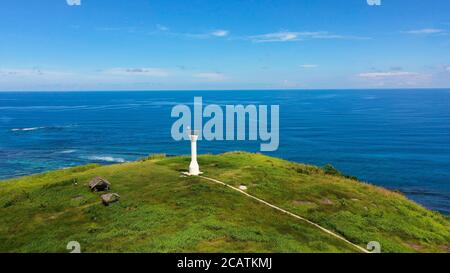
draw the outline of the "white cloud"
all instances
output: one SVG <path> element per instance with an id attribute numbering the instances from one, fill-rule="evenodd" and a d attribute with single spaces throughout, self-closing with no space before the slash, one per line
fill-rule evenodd
<path id="1" fill-rule="evenodd" d="M 386 72 L 371 72 L 358 74 L 359 78 L 364 80 L 366 84 L 368 84 L 379 87 L 414 87 L 426 87 L 431 85 L 433 81 L 433 75 L 413 72 L 399 71 L 388 71 Z"/>
<path id="2" fill-rule="evenodd" d="M 255 42 L 278 42 L 295 41 L 299 40 L 299 33 L 297 32 L 278 32 L 276 33 L 270 33 L 261 35 L 251 36 L 250 39 Z"/>
<path id="3" fill-rule="evenodd" d="M 394 71 L 390 71 L 388 72 L 375 72 L 361 73 L 358 75 L 359 77 L 372 79 L 379 78 L 388 78 L 399 77 L 416 76 L 420 74 L 414 72 Z"/>
<path id="4" fill-rule="evenodd" d="M 255 42 L 263 43 L 264 42 L 284 42 L 297 41 L 309 39 L 345 39 L 360 40 L 371 39 L 367 37 L 347 36 L 334 34 L 324 31 L 312 32 L 300 32 L 282 31 L 280 32 L 270 33 L 259 35 L 250 36 L 249 39 Z"/>
<path id="5" fill-rule="evenodd" d="M 45 90 L 53 88 L 57 89 L 62 85 L 60 84 L 68 83 L 72 84 L 81 81 L 76 72 L 70 72 L 59 70 L 53 70 L 37 68 L 0 68 L 0 90 L 9 90 L 13 91 L 28 90 Z"/>
<path id="6" fill-rule="evenodd" d="M 32 69 L 24 68 L 26 69 L 20 68 L 7 68 L 5 69 L 0 69 L 0 76 L 4 77 L 13 78 L 34 78 L 38 77 L 42 78 L 55 77 L 62 77 L 72 75 L 72 73 L 62 72 L 63 71 L 46 70 L 38 68 L 30 68 Z"/>
<path id="7" fill-rule="evenodd" d="M 222 29 L 218 29 L 210 32 L 197 33 L 183 32 L 179 32 L 171 31 L 168 27 L 161 25 L 156 25 L 158 31 L 151 32 L 147 34 L 154 35 L 167 35 L 175 37 L 191 39 L 201 39 L 199 40 L 209 39 L 214 37 L 218 37 L 220 38 L 229 36 L 230 32 L 230 31 Z"/>
<path id="8" fill-rule="evenodd" d="M 93 28 L 97 31 L 106 32 L 122 32 L 135 33 L 139 33 L 140 31 L 138 28 L 134 27 L 116 27 L 107 26 L 103 27 L 97 27 Z"/>
<path id="9" fill-rule="evenodd" d="M 156 26 L 158 30 L 163 31 L 169 31 L 169 28 L 163 25 L 159 24 L 156 25 Z"/>
<path id="10" fill-rule="evenodd" d="M 224 74 L 220 73 L 212 72 L 207 72 L 203 73 L 198 73 L 193 75 L 194 77 L 202 80 L 211 81 L 223 81 L 227 79 L 227 78 Z"/>
<path id="11" fill-rule="evenodd" d="M 304 64 L 300 65 L 301 68 L 310 69 L 319 67 L 317 66 L 319 65 L 312 64 Z"/>
<path id="12" fill-rule="evenodd" d="M 166 70 L 158 68 L 114 68 L 103 71 L 106 74 L 124 76 L 136 76 L 155 77 L 165 77 L 169 76 L 169 74 Z"/>
<path id="13" fill-rule="evenodd" d="M 449 72 L 450 72 L 450 66 L 445 69 Z"/>
<path id="14" fill-rule="evenodd" d="M 438 34 L 446 32 L 444 31 L 446 30 L 430 28 L 424 28 L 426 29 L 421 29 L 406 31 L 406 33 L 411 34 Z"/>
<path id="15" fill-rule="evenodd" d="M 124 67 L 106 69 L 88 70 L 51 70 L 42 68 L 12 68 L 0 67 L 0 91 L 17 91 L 26 90 L 30 91 L 41 90 L 105 90 L 152 90 L 198 88 L 217 89 L 224 88 L 233 84 L 232 82 L 228 81 L 229 77 L 223 73 L 205 70 L 196 70 L 197 72 L 186 71 L 175 68 L 169 68 L 165 69 L 153 67 L 132 67 L 128 68 Z"/>
<path id="16" fill-rule="evenodd" d="M 224 37 L 228 36 L 230 32 L 227 30 L 226 30 L 219 29 L 209 33 L 177 33 L 174 35 L 183 36 L 188 38 L 201 39 L 207 39 L 213 37 Z"/>
<path id="17" fill-rule="evenodd" d="M 302 86 L 297 82 L 289 80 L 284 80 L 281 82 L 281 86 L 284 88 L 298 88 Z"/>
<path id="18" fill-rule="evenodd" d="M 211 35 L 218 37 L 225 37 L 229 35 L 229 31 L 227 30 L 216 30 L 212 32 Z"/>

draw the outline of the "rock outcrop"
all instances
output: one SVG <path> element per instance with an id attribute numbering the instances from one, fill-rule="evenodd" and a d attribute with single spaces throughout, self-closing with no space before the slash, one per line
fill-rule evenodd
<path id="1" fill-rule="evenodd" d="M 116 193 L 107 193 L 109 194 L 105 194 L 101 195 L 102 203 L 106 206 L 107 206 L 112 203 L 116 202 L 120 200 L 120 195 L 119 195 Z"/>
<path id="2" fill-rule="evenodd" d="M 105 179 L 101 177 L 95 177 L 89 182 L 89 186 L 90 190 L 95 192 L 100 191 L 105 191 L 109 190 L 111 183 Z"/>

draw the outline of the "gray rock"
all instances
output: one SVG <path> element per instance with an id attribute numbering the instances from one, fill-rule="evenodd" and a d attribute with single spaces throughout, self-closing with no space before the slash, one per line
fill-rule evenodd
<path id="1" fill-rule="evenodd" d="M 322 203 L 320 204 L 327 205 L 334 205 L 334 202 L 327 198 L 322 199 L 320 202 Z"/>
<path id="2" fill-rule="evenodd" d="M 98 191 L 108 191 L 111 184 L 105 179 L 101 177 L 96 177 L 90 181 L 89 184 L 89 188 L 93 191 L 97 192 Z"/>
<path id="3" fill-rule="evenodd" d="M 109 194 L 105 194 L 101 195 L 102 203 L 107 206 L 108 205 L 111 203 L 113 203 L 119 201 L 120 197 L 117 193 L 107 193 Z"/>

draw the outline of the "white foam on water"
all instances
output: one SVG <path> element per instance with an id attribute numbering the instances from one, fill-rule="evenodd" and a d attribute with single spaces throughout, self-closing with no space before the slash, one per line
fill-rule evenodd
<path id="1" fill-rule="evenodd" d="M 61 154 L 68 154 L 76 152 L 78 150 L 72 149 L 68 149 L 70 150 L 65 150 L 58 152 Z"/>
<path id="2" fill-rule="evenodd" d="M 71 128 L 77 126 L 72 124 L 71 125 L 55 126 L 43 126 L 35 127 L 17 128 L 11 129 L 12 132 L 27 131 L 32 131 L 44 129 L 60 129 Z"/>
<path id="3" fill-rule="evenodd" d="M 87 156 L 89 157 L 85 157 L 89 160 L 100 161 L 111 162 L 122 163 L 126 162 L 126 160 L 122 158 L 107 156 Z"/>
<path id="4" fill-rule="evenodd" d="M 32 127 L 28 128 L 18 128 L 12 129 L 10 130 L 14 132 L 17 131 L 32 131 L 46 128 L 44 127 Z"/>

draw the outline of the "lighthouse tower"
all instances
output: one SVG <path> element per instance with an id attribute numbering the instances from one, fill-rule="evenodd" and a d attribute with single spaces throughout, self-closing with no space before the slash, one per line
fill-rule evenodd
<path id="1" fill-rule="evenodd" d="M 197 160 L 197 141 L 199 136 L 199 132 L 195 130 L 189 130 L 189 136 L 191 143 L 191 161 L 189 167 L 189 175 L 196 176 L 200 175 L 201 174 Z"/>

